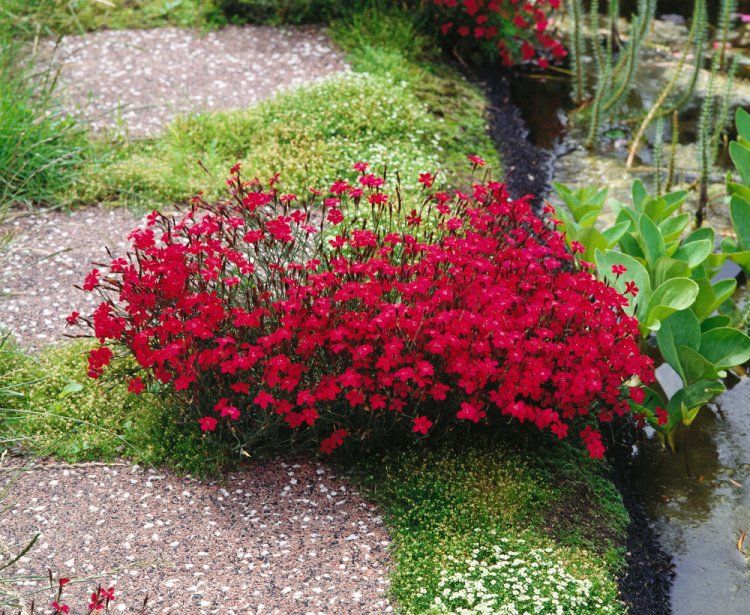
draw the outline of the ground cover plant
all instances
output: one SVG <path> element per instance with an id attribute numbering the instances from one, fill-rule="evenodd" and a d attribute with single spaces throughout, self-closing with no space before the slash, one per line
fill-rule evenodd
<path id="1" fill-rule="evenodd" d="M 485 439 L 480 436 L 467 441 L 424 446 L 411 450 L 394 450 L 358 461 L 354 475 L 366 492 L 382 507 L 393 536 L 394 570 L 391 579 L 391 592 L 403 613 L 507 613 L 528 612 L 623 613 L 615 580 L 625 564 L 621 547 L 628 518 L 619 496 L 599 466 L 571 447 L 561 445 L 523 450 L 510 441 Z"/>
<path id="2" fill-rule="evenodd" d="M 131 233 L 132 253 L 88 274 L 82 289 L 99 292 L 104 300 L 92 315 L 71 314 L 69 324 L 82 324 L 103 344 L 89 352 L 89 376 L 99 378 L 117 351 L 132 355 L 144 371 L 132 379 L 128 388 L 137 395 L 153 381 L 173 388 L 202 430 L 236 440 L 241 450 L 250 449 L 289 427 L 291 440 L 312 438 L 324 453 L 332 453 L 348 438 L 363 440 L 401 429 L 425 436 L 435 427 L 452 429 L 455 423 L 496 423 L 504 417 L 531 423 L 564 439 L 572 429 L 595 458 L 605 451 L 597 428 L 579 420 L 589 414 L 603 422 L 628 412 L 628 381 L 652 382 L 651 361 L 637 350 L 637 322 L 621 310 L 627 299 L 576 267 L 560 236 L 532 213 L 528 199 L 510 200 L 502 183 L 475 183 L 470 194 L 431 191 L 435 177 L 428 172 L 419 175 L 424 191 L 420 200 L 402 202 L 401 192 L 383 190 L 385 179 L 370 172 L 367 163 L 356 163 L 359 179 L 354 185 L 340 179 L 310 199 L 277 191 L 277 174 L 266 184 L 243 180 L 238 165 L 229 179 L 231 198 L 211 204 L 198 197 L 186 215 L 176 219 L 153 212 L 146 228 Z M 532 371 L 539 376 L 532 383 L 522 376 Z M 472 155 L 475 168 L 485 163 Z"/>

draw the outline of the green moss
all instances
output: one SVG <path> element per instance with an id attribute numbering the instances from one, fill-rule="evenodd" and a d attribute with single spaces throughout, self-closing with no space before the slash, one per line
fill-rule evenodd
<path id="1" fill-rule="evenodd" d="M 500 442 L 466 445 L 448 444 L 388 454 L 358 462 L 356 474 L 366 492 L 382 507 L 394 541 L 391 593 L 404 613 L 422 613 L 431 611 L 455 612 L 469 603 L 455 597 L 480 580 L 503 602 L 518 601 L 505 581 L 517 578 L 519 566 L 526 568 L 530 586 L 551 600 L 540 612 L 554 612 L 550 604 L 562 604 L 565 612 L 588 613 L 624 612 L 617 598 L 616 576 L 624 563 L 622 548 L 628 516 L 614 487 L 601 473 L 601 467 L 570 447 L 558 446 L 532 454 Z M 548 586 L 536 576 L 538 566 L 555 568 L 554 583 Z M 500 554 L 511 553 L 524 564 L 506 569 Z M 579 587 L 589 587 L 589 596 L 578 605 L 570 601 Z M 456 593 L 451 600 L 441 593 L 452 586 Z M 554 584 L 568 574 L 570 587 Z M 434 601 L 439 595 L 445 604 L 439 609 Z M 555 588 L 566 595 L 553 598 Z"/>
<path id="2" fill-rule="evenodd" d="M 35 455 L 55 457 L 72 462 L 129 458 L 140 463 L 170 466 L 184 472 L 202 474 L 214 472 L 228 460 L 227 453 L 203 438 L 194 424 L 186 424 L 177 407 L 168 396 L 154 390 L 136 396 L 127 391 L 127 382 L 134 367 L 128 360 L 119 361 L 100 379 L 90 379 L 86 373 L 86 353 L 91 346 L 90 342 L 75 342 L 47 348 L 38 357 L 26 353 L 7 340 L 0 348 L 0 428 L 4 443 Z"/>

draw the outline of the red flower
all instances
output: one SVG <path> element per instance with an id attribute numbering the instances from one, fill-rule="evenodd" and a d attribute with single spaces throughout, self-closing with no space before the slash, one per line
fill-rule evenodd
<path id="1" fill-rule="evenodd" d="M 218 422 L 216 418 L 208 416 L 199 419 L 198 421 L 200 425 L 201 431 L 206 432 L 212 432 L 216 429 Z"/>
<path id="2" fill-rule="evenodd" d="M 614 275 L 618 276 L 623 274 L 627 272 L 627 268 L 623 265 L 615 264 L 616 265 L 612 265 L 611 270 Z"/>
<path id="3" fill-rule="evenodd" d="M 663 426 L 668 424 L 669 420 L 669 414 L 664 408 L 658 407 L 655 410 L 655 414 L 657 418 L 657 422 L 659 426 Z"/>
<path id="4" fill-rule="evenodd" d="M 424 435 L 426 435 L 434 423 L 426 416 L 419 416 L 414 419 L 413 424 L 412 431 Z"/>
<path id="5" fill-rule="evenodd" d="M 626 285 L 625 290 L 623 294 L 630 294 L 635 297 L 639 291 L 639 289 L 633 281 L 627 281 L 625 287 Z"/>
<path id="6" fill-rule="evenodd" d="M 145 385 L 140 377 L 137 377 L 130 380 L 128 386 L 128 391 L 132 393 L 137 395 L 141 393 L 145 390 Z"/>
<path id="7" fill-rule="evenodd" d="M 51 602 L 51 607 L 53 610 L 53 615 L 61 615 L 70 613 L 70 609 L 68 605 L 59 603 L 56 601 Z"/>
<path id="8" fill-rule="evenodd" d="M 419 173 L 419 183 L 422 183 L 427 189 L 431 188 L 435 180 L 435 176 L 429 173 Z"/>
<path id="9" fill-rule="evenodd" d="M 79 321 L 80 316 L 80 312 L 76 311 L 73 311 L 70 315 L 66 317 L 66 321 L 68 325 L 74 325 L 78 323 Z"/>
<path id="10" fill-rule="evenodd" d="M 98 269 L 93 269 L 85 278 L 83 286 L 83 290 L 87 292 L 93 291 L 99 284 L 99 277 L 100 273 Z"/>
<path id="11" fill-rule="evenodd" d="M 466 157 L 474 164 L 474 165 L 479 167 L 483 167 L 486 165 L 486 161 L 480 157 L 476 155 L 470 155 Z"/>

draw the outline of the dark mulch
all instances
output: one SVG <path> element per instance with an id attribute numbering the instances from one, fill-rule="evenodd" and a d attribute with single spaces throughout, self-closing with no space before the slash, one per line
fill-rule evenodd
<path id="1" fill-rule="evenodd" d="M 483 86 L 489 101 L 489 133 L 499 152 L 504 166 L 508 188 L 512 198 L 518 198 L 530 194 L 535 195 L 534 205 L 540 208 L 544 198 L 549 192 L 553 168 L 553 153 L 535 145 L 530 138 L 530 133 L 520 108 L 514 104 L 509 73 L 496 67 L 476 67 L 468 69 L 469 77 Z"/>
<path id="2" fill-rule="evenodd" d="M 610 440 L 607 444 L 612 468 L 612 480 L 620 492 L 630 517 L 630 523 L 627 530 L 626 553 L 627 567 L 619 581 L 620 595 L 628 607 L 628 613 L 635 615 L 672 615 L 670 592 L 675 573 L 672 557 L 664 551 L 659 541 L 659 536 L 651 524 L 643 507 L 636 494 L 633 484 L 633 446 L 637 435 L 632 420 L 625 419 L 608 434 Z"/>

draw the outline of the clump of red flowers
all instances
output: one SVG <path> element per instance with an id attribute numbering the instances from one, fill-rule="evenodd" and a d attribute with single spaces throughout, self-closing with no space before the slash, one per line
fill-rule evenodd
<path id="1" fill-rule="evenodd" d="M 553 32 L 552 26 L 556 12 L 561 9 L 561 0 L 432 0 L 442 34 L 448 37 L 461 48 L 468 49 L 480 48 L 491 55 L 499 54 L 504 65 L 534 62 L 543 69 L 553 62 L 558 62 L 567 55 L 565 48 Z"/>
<path id="2" fill-rule="evenodd" d="M 595 423 L 629 412 L 627 382 L 653 380 L 652 362 L 639 352 L 637 322 L 621 310 L 627 299 L 599 281 L 566 250 L 564 237 L 531 212 L 529 198 L 510 200 L 503 183 L 479 181 L 467 192 L 432 191 L 433 175 L 423 178 L 421 195 L 410 206 L 364 163 L 356 164 L 357 181 L 339 181 L 306 197 L 282 193 L 276 175 L 266 183 L 243 180 L 236 165 L 228 182 L 231 198 L 212 204 L 197 196 L 188 212 L 173 218 L 153 212 L 144 227 L 130 233 L 131 253 L 99 268 L 87 281 L 104 299 L 90 316 L 71 319 L 90 330 L 102 344 L 90 352 L 89 375 L 99 377 L 118 349 L 132 355 L 143 370 L 128 386 L 137 395 L 153 380 L 178 393 L 200 429 L 247 442 L 282 429 L 316 442 L 328 454 L 350 440 L 377 437 L 395 428 L 416 438 L 461 424 L 507 426 L 513 422 L 531 424 L 562 439 L 574 432 L 596 458 L 605 452 Z M 473 156 L 475 169 L 484 162 Z"/>

